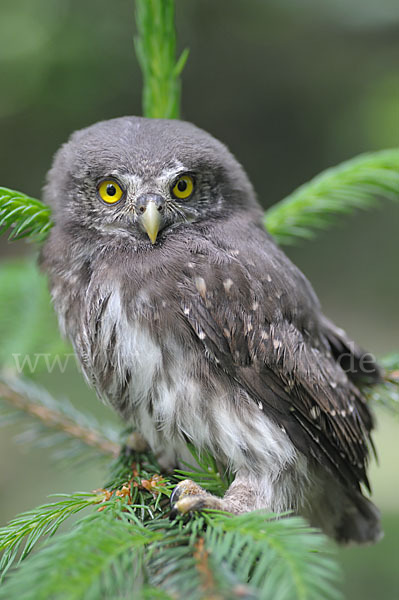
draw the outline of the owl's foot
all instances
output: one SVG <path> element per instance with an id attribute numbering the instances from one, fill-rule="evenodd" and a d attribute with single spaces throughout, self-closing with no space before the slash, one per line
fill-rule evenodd
<path id="1" fill-rule="evenodd" d="M 170 514 L 170 518 L 174 518 L 179 514 L 184 515 L 188 513 L 205 509 L 226 510 L 223 499 L 219 498 L 208 493 L 196 483 L 188 479 L 180 482 L 174 489 L 170 499 L 172 509 Z"/>

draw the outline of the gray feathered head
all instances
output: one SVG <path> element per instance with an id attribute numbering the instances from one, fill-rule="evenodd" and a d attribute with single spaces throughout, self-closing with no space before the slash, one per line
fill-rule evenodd
<path id="1" fill-rule="evenodd" d="M 257 205 L 252 187 L 242 167 L 223 144 L 209 134 L 189 123 L 175 120 L 148 119 L 137 117 L 124 117 L 101 122 L 74 133 L 57 153 L 45 189 L 45 201 L 53 207 L 55 224 L 84 226 L 105 233 L 127 233 L 148 244 L 148 236 L 154 244 L 159 233 L 163 236 L 172 228 L 195 221 L 225 217 L 231 210 L 255 208 Z"/>

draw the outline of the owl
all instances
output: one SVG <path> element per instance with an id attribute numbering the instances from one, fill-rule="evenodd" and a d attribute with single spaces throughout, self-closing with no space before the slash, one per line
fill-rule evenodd
<path id="1" fill-rule="evenodd" d="M 223 499 L 210 494 L 188 479 L 179 484 L 172 495 L 173 512 L 183 513 L 209 508 L 225 510 L 237 514 L 262 508 L 277 513 L 293 510 L 339 542 L 375 542 L 381 535 L 378 510 L 364 494 L 369 488 L 366 469 L 371 446 L 373 419 L 362 391 L 362 384 L 380 380 L 379 366 L 324 315 L 311 285 L 275 243 L 263 227 L 263 213 L 245 171 L 226 147 L 212 136 L 188 122 L 126 117 L 101 122 L 74 133 L 56 155 L 45 186 L 44 201 L 52 207 L 54 225 L 41 253 L 41 268 L 48 274 L 52 297 L 62 332 L 70 339 L 88 382 L 95 388 L 97 395 L 138 428 L 166 470 L 188 460 L 188 441 L 200 452 L 206 450 L 235 476 Z"/>

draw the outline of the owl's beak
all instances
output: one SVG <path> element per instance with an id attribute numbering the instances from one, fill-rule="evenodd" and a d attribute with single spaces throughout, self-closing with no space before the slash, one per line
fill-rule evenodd
<path id="1" fill-rule="evenodd" d="M 160 230 L 162 219 L 162 213 L 165 203 L 163 198 L 156 194 L 145 194 L 138 199 L 137 204 L 137 209 L 140 214 L 141 212 L 140 220 L 142 227 L 146 232 L 152 244 L 155 244 L 159 230 Z"/>

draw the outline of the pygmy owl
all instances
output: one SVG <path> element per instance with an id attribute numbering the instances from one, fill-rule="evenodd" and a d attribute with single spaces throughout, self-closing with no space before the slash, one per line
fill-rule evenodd
<path id="1" fill-rule="evenodd" d="M 93 385 L 99 397 L 112 405 L 126 421 L 134 422 L 166 469 L 187 458 L 187 442 L 210 453 L 236 476 L 224 498 L 216 498 L 189 480 L 178 485 L 173 496 L 174 510 L 182 513 L 209 507 L 238 513 L 264 508 L 278 513 L 293 509 L 340 542 L 370 542 L 380 537 L 378 509 L 362 494 L 362 487 L 369 488 L 366 471 L 373 420 L 359 385 L 366 371 L 369 384 L 380 379 L 379 369 L 373 360 L 322 314 L 318 299 L 306 278 L 287 258 L 263 227 L 261 210 L 245 171 L 224 145 L 209 134 L 186 122 L 128 117 L 101 122 L 73 134 L 56 155 L 43 198 L 53 209 L 54 226 L 42 251 L 41 264 L 49 276 L 52 297 L 63 333 L 71 340 L 87 380 Z"/>

